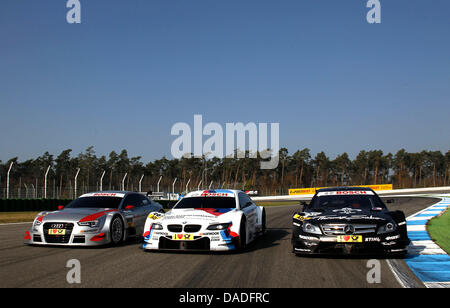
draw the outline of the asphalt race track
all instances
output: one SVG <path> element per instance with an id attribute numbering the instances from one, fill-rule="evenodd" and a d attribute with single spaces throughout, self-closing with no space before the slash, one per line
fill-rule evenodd
<path id="1" fill-rule="evenodd" d="M 330 257 L 297 257 L 291 253 L 290 235 L 291 231 L 291 216 L 296 206 L 282 206 L 278 207 L 266 207 L 268 232 L 265 236 L 249 246 L 245 252 L 231 253 L 179 253 L 143 252 L 136 241 L 131 241 L 119 247 L 93 248 L 37 247 L 25 246 L 23 242 L 24 232 L 31 224 L 0 225 L 0 287 L 172 287 L 186 287 L 203 288 L 216 287 L 235 288 L 290 287 L 401 287 L 385 260 L 381 260 L 381 284 L 369 284 L 366 280 L 368 258 Z M 437 199 L 424 198 L 401 197 L 388 207 L 392 210 L 401 209 L 408 216 L 437 202 Z M 67 269 L 66 264 L 69 259 L 78 259 L 81 263 L 81 284 L 71 285 L 66 282 Z M 401 260 L 402 271 L 414 277 L 406 265 Z"/>

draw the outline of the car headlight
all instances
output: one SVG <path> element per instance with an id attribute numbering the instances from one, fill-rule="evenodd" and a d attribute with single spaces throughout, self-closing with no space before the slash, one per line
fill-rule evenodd
<path id="1" fill-rule="evenodd" d="M 35 218 L 34 225 L 36 227 L 42 224 L 42 222 L 36 219 Z"/>
<path id="2" fill-rule="evenodd" d="M 220 224 L 214 224 L 207 227 L 207 230 L 224 230 L 228 228 L 231 224 L 229 223 L 224 223 Z"/>
<path id="3" fill-rule="evenodd" d="M 390 222 L 385 225 L 380 227 L 378 230 L 378 234 L 381 234 L 390 233 L 396 230 L 396 225 L 394 223 Z"/>
<path id="4" fill-rule="evenodd" d="M 93 221 L 92 221 L 78 222 L 79 227 L 80 226 L 88 226 L 86 227 L 94 228 L 99 227 L 99 220 L 95 220 Z"/>
<path id="5" fill-rule="evenodd" d="M 307 233 L 318 234 L 322 234 L 322 233 L 319 227 L 314 225 L 310 223 L 307 223 L 303 224 L 303 232 Z"/>
<path id="6" fill-rule="evenodd" d="M 151 228 L 155 230 L 163 230 L 163 228 L 162 224 L 157 223 L 153 223 L 155 224 L 152 224 Z"/>

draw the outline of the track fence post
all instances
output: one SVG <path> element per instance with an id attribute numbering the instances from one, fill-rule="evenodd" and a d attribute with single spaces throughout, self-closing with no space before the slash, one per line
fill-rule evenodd
<path id="1" fill-rule="evenodd" d="M 10 166 L 7 173 L 7 184 L 6 199 L 9 199 L 9 194 L 10 178 L 10 172 L 12 168 L 14 162 L 11 162 Z"/>
<path id="2" fill-rule="evenodd" d="M 75 176 L 74 183 L 74 199 L 78 198 L 77 197 L 77 180 L 80 170 L 80 168 L 78 168 Z"/>

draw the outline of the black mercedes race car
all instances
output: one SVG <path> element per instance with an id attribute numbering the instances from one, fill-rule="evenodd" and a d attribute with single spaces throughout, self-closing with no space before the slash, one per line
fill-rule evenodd
<path id="1" fill-rule="evenodd" d="M 371 188 L 351 187 L 339 187 L 318 190 L 309 204 L 303 203 L 304 207 L 302 212 L 295 213 L 293 217 L 293 231 L 292 238 L 293 252 L 298 255 L 305 254 L 334 254 L 338 253 L 351 254 L 406 254 L 410 241 L 407 235 L 405 214 L 400 211 L 389 211 L 378 195 Z"/>

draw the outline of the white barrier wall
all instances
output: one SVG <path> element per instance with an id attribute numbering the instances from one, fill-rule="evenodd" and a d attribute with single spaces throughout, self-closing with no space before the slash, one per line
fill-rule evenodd
<path id="1" fill-rule="evenodd" d="M 381 191 L 377 191 L 377 194 L 381 196 L 386 195 L 395 195 L 400 194 L 398 195 L 409 194 L 425 194 L 434 193 L 432 194 L 441 193 L 450 193 L 450 185 L 445 187 L 422 188 L 406 189 L 387 190 Z M 257 201 L 297 201 L 310 200 L 313 196 L 313 194 L 306 195 L 294 195 L 274 196 L 252 197 L 252 200 Z"/>

